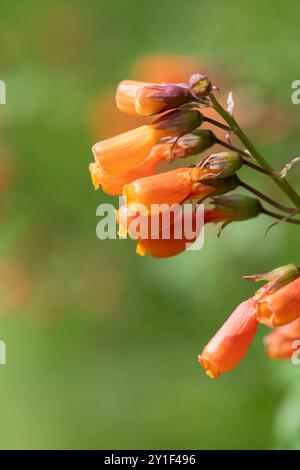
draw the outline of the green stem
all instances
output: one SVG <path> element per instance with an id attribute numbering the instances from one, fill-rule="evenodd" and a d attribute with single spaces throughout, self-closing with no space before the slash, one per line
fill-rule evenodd
<path id="1" fill-rule="evenodd" d="M 219 144 L 230 150 L 234 150 L 233 151 L 238 153 L 246 157 L 246 158 L 250 158 L 251 156 L 251 155 L 242 149 L 239 148 L 235 146 L 230 143 L 217 138 L 216 137 L 215 143 L 218 144 Z"/>
<path id="2" fill-rule="evenodd" d="M 264 208 L 262 208 L 262 213 L 278 220 L 284 222 L 300 225 L 300 221 L 299 219 L 295 219 L 290 216 L 283 216 L 280 214 L 275 213 Z"/>
<path id="3" fill-rule="evenodd" d="M 263 174 L 270 176 L 272 176 L 274 173 L 259 166 L 249 161 L 249 157 L 251 157 L 251 155 L 247 152 L 227 142 L 220 139 L 216 138 L 215 143 L 223 146 L 228 149 L 238 153 L 247 158 L 243 158 L 243 164 Z"/>
<path id="4" fill-rule="evenodd" d="M 227 126 L 222 123 L 211 118 L 207 117 L 204 116 L 204 121 L 208 122 L 222 129 L 227 131 L 228 132 L 233 131 L 233 129 L 232 128 Z"/>
<path id="5" fill-rule="evenodd" d="M 297 210 L 282 205 L 254 188 L 246 183 L 238 179 L 239 183 L 239 187 L 240 186 L 257 196 L 265 201 L 269 204 L 277 208 L 278 209 L 293 215 L 297 212 Z"/>
<path id="6" fill-rule="evenodd" d="M 294 189 L 290 185 L 285 178 L 278 176 L 270 164 L 269 164 L 255 147 L 240 127 L 233 116 L 228 113 L 217 100 L 214 95 L 215 94 L 210 94 L 210 98 L 213 106 L 220 115 L 227 123 L 231 127 L 234 129 L 235 133 L 241 141 L 260 165 L 262 167 L 270 172 L 275 174 L 269 174 L 274 181 L 282 190 L 286 195 L 294 204 L 300 212 L 300 197 Z"/>

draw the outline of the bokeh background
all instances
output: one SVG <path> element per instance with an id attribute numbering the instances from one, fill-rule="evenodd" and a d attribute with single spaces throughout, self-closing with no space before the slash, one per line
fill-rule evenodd
<path id="1" fill-rule="evenodd" d="M 300 106 L 291 105 L 291 82 L 299 78 L 299 2 L 278 0 L 182 1 L 62 0 L 1 1 L 0 9 L 0 78 L 7 83 L 7 104 L 0 107 L 0 338 L 7 344 L 7 365 L 0 367 L 0 447 L 4 449 L 93 448 L 130 449 L 237 449 L 300 448 L 300 369 L 288 363 L 270 362 L 264 355 L 262 339 L 267 329 L 261 328 L 245 359 L 236 370 L 216 381 L 209 380 L 197 364 L 197 354 L 238 303 L 254 292 L 254 286 L 241 279 L 243 275 L 266 271 L 289 262 L 299 262 L 299 230 L 282 224 L 264 236 L 269 221 L 264 218 L 230 226 L 218 241 L 215 226 L 207 229 L 205 247 L 201 252 L 187 252 L 175 258 L 161 261 L 136 256 L 132 241 L 98 241 L 95 234 L 97 204 L 111 199 L 92 189 L 87 169 L 92 143 L 136 124 L 114 110 L 113 88 L 123 78 L 158 80 L 186 76 L 192 71 L 208 71 L 224 93 L 235 90 L 236 112 L 259 147 L 277 168 L 300 152 Z M 275 197 L 279 194 L 272 184 L 247 172 L 249 180 Z M 299 190 L 300 169 L 294 168 L 289 176 Z"/>

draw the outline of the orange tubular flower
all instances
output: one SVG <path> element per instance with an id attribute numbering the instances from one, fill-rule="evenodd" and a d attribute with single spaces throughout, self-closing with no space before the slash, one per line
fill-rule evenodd
<path id="1" fill-rule="evenodd" d="M 162 213 L 159 214 L 158 225 L 158 232 L 160 233 L 159 237 L 154 238 L 151 229 L 152 222 L 157 223 L 156 214 L 149 215 L 145 215 L 140 211 L 138 207 L 134 210 L 130 210 L 125 203 L 120 209 L 116 211 L 116 220 L 119 225 L 119 235 L 124 236 L 128 234 L 134 239 L 138 239 L 140 237 L 135 237 L 130 228 L 130 223 L 139 217 L 139 221 L 143 222 L 144 218 L 146 219 L 145 224 L 148 230 L 148 237 L 144 245 L 149 247 L 153 245 L 153 249 L 156 250 L 156 244 L 159 244 L 161 239 L 165 242 L 161 235 L 163 224 Z M 204 209 L 204 223 L 218 223 L 233 220 L 233 216 L 227 212 L 219 209 Z M 196 230 L 195 219 L 192 220 L 192 229 Z M 174 225 L 174 217 L 170 216 L 171 225 Z M 151 249 L 145 251 L 152 257 Z M 182 212 L 176 216 L 176 222 L 178 217 L 182 217 Z M 190 217 L 188 214 L 184 213 L 184 217 Z M 194 212 L 192 217 L 195 217 Z M 157 233 L 156 229 L 154 233 Z"/>
<path id="2" fill-rule="evenodd" d="M 182 232 L 183 236 L 179 239 L 175 237 L 174 225 L 170 227 L 170 236 L 168 239 L 164 239 L 161 233 L 160 233 L 158 238 L 155 239 L 150 237 L 146 239 L 139 239 L 136 250 L 136 253 L 141 256 L 148 255 L 154 258 L 165 258 L 177 255 L 186 250 L 187 246 L 195 241 L 200 234 L 203 226 L 196 227 L 196 212 L 190 213 L 182 213 Z M 211 222 L 215 223 L 228 220 L 229 216 L 224 212 L 217 209 L 206 209 L 204 213 L 204 224 Z M 187 221 L 187 219 L 192 218 L 192 222 L 191 226 L 195 236 L 191 238 L 186 237 L 184 227 Z M 151 219 L 150 215 L 149 219 Z"/>
<path id="3" fill-rule="evenodd" d="M 137 92 L 140 89 L 150 84 L 144 82 L 131 80 L 123 80 L 118 86 L 116 93 L 116 104 L 118 109 L 123 112 L 127 114 L 133 115 L 137 115 L 137 112 L 135 106 Z"/>
<path id="4" fill-rule="evenodd" d="M 205 175 L 207 171 L 199 168 L 191 168 L 185 167 L 176 169 L 163 173 L 136 180 L 129 184 L 124 186 L 123 190 L 123 194 L 129 207 L 133 205 L 143 204 L 149 212 L 152 204 L 166 204 L 170 206 L 174 204 L 183 202 L 186 199 L 195 191 L 199 192 L 200 184 L 202 188 L 202 194 L 207 196 L 213 193 L 213 186 L 202 184 L 198 181 Z"/>
<path id="5" fill-rule="evenodd" d="M 300 317 L 290 323 L 280 327 L 275 330 L 276 331 L 277 331 L 283 336 L 290 339 L 300 339 Z"/>
<path id="6" fill-rule="evenodd" d="M 146 159 L 125 173 L 120 175 L 112 175 L 105 173 L 97 163 L 92 163 L 89 165 L 89 169 L 95 191 L 101 186 L 104 192 L 111 195 L 121 195 L 122 193 L 123 186 L 130 183 L 136 179 L 146 177 L 154 174 L 155 170 L 159 163 L 169 158 L 170 144 L 157 144 L 152 149 L 150 153 L 146 158 Z"/>
<path id="7" fill-rule="evenodd" d="M 102 141 L 94 145 L 92 150 L 96 161 L 107 174 L 114 175 L 120 175 L 126 173 L 133 167 L 143 161 L 148 155 L 155 144 L 162 138 L 172 134 L 169 130 L 157 129 L 150 125 L 144 125 L 132 130 Z"/>
<path id="8" fill-rule="evenodd" d="M 271 359 L 291 359 L 292 355 L 296 348 L 293 347 L 295 340 L 300 340 L 300 317 L 298 319 L 286 325 L 277 328 L 269 334 L 264 338 L 264 342 L 267 354 Z"/>
<path id="9" fill-rule="evenodd" d="M 280 334 L 281 333 L 276 329 L 264 337 L 264 341 L 265 349 L 267 354 L 270 359 L 290 359 L 293 353 L 292 344 L 294 340 L 287 338 Z"/>
<path id="10" fill-rule="evenodd" d="M 188 218 L 192 217 L 192 225 L 194 225 L 195 213 L 187 213 L 182 216 L 182 238 L 175 238 L 175 234 L 174 225 L 170 226 L 170 237 L 167 239 L 163 238 L 162 234 L 159 234 L 159 238 L 155 239 L 148 238 L 146 239 L 140 239 L 137 244 L 136 253 L 141 256 L 148 255 L 154 258 L 165 258 L 174 256 L 179 254 L 187 248 L 188 244 L 192 244 L 197 238 L 201 231 L 202 226 L 198 227 L 197 233 L 191 238 L 187 238 L 184 233 L 184 226 Z"/>
<path id="11" fill-rule="evenodd" d="M 126 173 L 119 175 L 111 175 L 105 172 L 97 162 L 89 164 L 89 169 L 95 190 L 102 186 L 103 191 L 111 195 L 118 195 L 122 194 L 122 189 L 125 184 L 129 184 L 136 179 L 153 175 L 158 165 L 162 162 L 170 158 L 174 159 L 187 157 L 201 152 L 214 144 L 214 135 L 211 131 L 204 129 L 199 129 L 193 133 L 185 135 L 178 139 L 177 137 L 168 138 L 163 142 L 155 145 L 145 159 L 137 165 L 133 167 Z"/>
<path id="12" fill-rule="evenodd" d="M 251 298 L 239 305 L 221 328 L 210 341 L 204 349 L 198 359 L 199 363 L 205 370 L 207 375 L 212 378 L 218 378 L 222 372 L 228 372 L 237 366 L 246 353 L 256 333 L 258 323 L 255 313 L 255 309 L 256 301 Z"/>
<path id="13" fill-rule="evenodd" d="M 124 204 L 117 210 L 115 212 L 116 221 L 119 226 L 119 230 L 118 232 L 119 236 L 123 237 L 127 236 L 131 222 L 136 219 L 139 215 L 139 214 L 135 212 L 131 212 L 126 204 Z"/>
<path id="14" fill-rule="evenodd" d="M 154 258 L 161 259 L 175 256 L 185 251 L 188 243 L 193 243 L 196 238 L 193 240 L 188 240 L 183 237 L 182 239 L 176 239 L 172 237 L 171 239 L 164 239 L 154 240 L 150 239 L 144 240 L 140 240 L 137 245 L 136 252 L 138 255 L 143 256 L 148 255 Z"/>
<path id="15" fill-rule="evenodd" d="M 162 217 L 162 213 L 158 214 L 158 219 L 153 213 L 152 215 L 144 214 L 142 208 L 136 207 L 132 210 L 125 204 L 120 207 L 120 209 L 116 211 L 116 221 L 119 226 L 119 232 L 118 232 L 120 236 L 126 236 L 127 234 L 133 239 L 137 240 L 141 237 L 139 231 L 141 228 L 141 224 L 145 224 L 144 236 L 149 239 L 153 236 L 153 232 L 158 235 L 163 224 Z M 174 216 L 172 220 L 170 214 L 170 220 L 174 221 Z"/>
<path id="16" fill-rule="evenodd" d="M 104 171 L 106 173 L 112 175 L 119 175 L 125 173 L 145 159 L 154 145 L 164 137 L 169 137 L 187 134 L 193 131 L 203 123 L 203 116 L 199 111 L 191 110 L 174 110 L 166 113 L 154 121 L 152 125 L 145 125 L 111 138 L 99 142 L 93 146 L 92 150 L 96 161 Z"/>
<path id="17" fill-rule="evenodd" d="M 285 325 L 297 319 L 300 315 L 300 276 L 298 278 L 272 293 L 264 295 L 258 298 L 257 311 L 257 315 L 258 321 L 270 327 Z"/>

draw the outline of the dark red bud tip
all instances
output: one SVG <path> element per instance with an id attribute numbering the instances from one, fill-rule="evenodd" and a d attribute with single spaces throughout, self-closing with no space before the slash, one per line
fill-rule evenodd
<path id="1" fill-rule="evenodd" d="M 153 126 L 157 129 L 173 132 L 178 132 L 178 134 L 185 134 L 191 132 L 201 125 L 204 119 L 202 114 L 198 111 L 194 110 L 185 110 L 175 110 L 168 112 L 161 116 L 153 122 Z"/>
<path id="2" fill-rule="evenodd" d="M 207 175 L 203 175 L 205 176 L 200 180 L 205 182 L 205 185 L 210 186 L 212 189 L 210 196 L 216 196 L 220 195 L 225 194 L 234 190 L 238 187 L 239 181 L 238 183 L 238 179 L 235 174 L 224 178 L 213 178 L 206 179 Z"/>
<path id="3" fill-rule="evenodd" d="M 213 181 L 213 186 L 215 187 L 215 191 L 214 195 L 220 195 L 235 190 L 238 186 L 239 182 L 237 176 L 234 174 L 225 178 L 221 178 Z"/>
<path id="4" fill-rule="evenodd" d="M 205 150 L 215 144 L 217 140 L 216 136 L 211 130 L 207 129 L 198 129 L 193 132 L 193 136 L 197 139 L 198 139 L 199 146 L 201 151 Z M 201 142 L 202 145 L 200 145 Z M 203 144 L 203 149 L 202 147 Z"/>
<path id="5" fill-rule="evenodd" d="M 156 100 L 165 101 L 170 101 L 174 100 L 174 105 L 177 106 L 184 103 L 191 96 L 188 88 L 176 85 L 149 85 L 142 88 L 138 91 L 138 95 L 142 94 L 147 92 L 147 98 Z"/>
<path id="6" fill-rule="evenodd" d="M 196 73 L 191 76 L 188 83 L 189 87 L 190 90 L 193 95 L 198 98 L 202 98 L 206 96 L 211 92 L 212 88 L 212 86 L 211 82 L 207 76 L 202 74 Z"/>
<path id="7" fill-rule="evenodd" d="M 179 138 L 178 137 L 166 138 L 165 140 L 170 144 L 175 144 L 173 149 L 172 158 L 182 158 L 198 154 L 202 152 L 212 146 L 213 146 L 216 141 L 216 138 L 213 132 L 207 129 L 197 129 L 192 133 L 186 134 Z"/>
<path id="8" fill-rule="evenodd" d="M 137 92 L 135 105 L 137 113 L 141 115 L 152 115 L 161 113 L 171 109 L 176 108 L 186 103 L 193 98 L 188 88 L 183 86 L 163 84 L 161 85 L 150 85 L 140 88 Z"/>

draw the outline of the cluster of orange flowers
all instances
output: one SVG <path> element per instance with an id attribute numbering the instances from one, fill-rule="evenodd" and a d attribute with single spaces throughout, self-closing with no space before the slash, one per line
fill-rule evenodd
<path id="1" fill-rule="evenodd" d="M 151 219 L 151 206 L 165 204 L 171 206 L 193 200 L 202 201 L 209 197 L 222 195 L 236 188 L 239 183 L 234 173 L 243 165 L 239 152 L 229 151 L 212 154 L 200 161 L 197 165 L 188 164 L 157 174 L 158 165 L 167 161 L 171 163 L 201 153 L 220 141 L 212 130 L 202 128 L 203 123 L 213 121 L 201 112 L 201 108 L 206 106 L 205 98 L 212 89 L 211 83 L 207 77 L 199 74 L 193 74 L 188 83 L 178 84 L 152 84 L 128 80 L 120 82 L 116 94 L 116 105 L 124 113 L 142 116 L 156 116 L 153 122 L 97 143 L 93 147 L 95 162 L 90 164 L 89 168 L 95 189 L 101 187 L 109 195 L 123 195 L 126 204 L 117 215 L 117 220 L 120 224 L 120 232 L 124 233 L 128 228 L 128 221 L 137 215 L 137 208 L 143 206 Z M 226 222 L 254 217 L 260 213 L 259 201 L 243 196 L 237 195 L 213 199 L 214 207 L 205 209 L 204 222 Z M 163 237 L 153 238 L 149 237 L 145 240 L 137 239 L 137 253 L 141 255 L 146 253 L 154 257 L 166 257 L 176 255 L 186 248 L 186 239 L 177 240 L 173 235 L 167 241 Z"/>
<path id="2" fill-rule="evenodd" d="M 235 367 L 245 355 L 255 335 L 259 323 L 275 329 L 264 338 L 265 345 L 268 356 L 273 359 L 291 359 L 294 352 L 300 345 L 296 340 L 300 338 L 300 272 L 298 267 L 294 265 L 288 265 L 265 275 L 253 276 L 254 280 L 270 280 L 267 284 L 257 291 L 254 296 L 239 305 L 221 328 L 210 341 L 199 356 L 199 363 L 206 371 L 207 375 L 213 378 L 219 377 L 220 373 L 229 371 Z"/>
<path id="3" fill-rule="evenodd" d="M 130 115 L 151 117 L 152 122 L 93 145 L 94 161 L 89 168 L 95 190 L 100 187 L 109 195 L 123 195 L 125 202 L 116 215 L 121 235 L 130 231 L 130 222 L 139 216 L 139 207 L 143 207 L 143 217 L 149 218 L 148 227 L 151 227 L 152 207 L 165 204 L 169 207 L 189 201 L 203 202 L 209 198 L 210 206 L 204 209 L 204 223 L 230 222 L 243 220 L 258 216 L 263 211 L 259 200 L 239 195 L 226 195 L 240 184 L 236 173 L 244 162 L 241 153 L 227 145 L 230 150 L 209 155 L 194 164 L 176 165 L 173 169 L 158 173 L 159 165 L 164 162 L 174 163 L 200 153 L 216 144 L 224 144 L 211 129 L 202 128 L 205 122 L 227 129 L 224 124 L 207 117 L 202 111 L 208 104 L 213 87 L 208 77 L 200 74 L 193 74 L 186 83 L 167 83 L 157 84 L 125 80 L 119 84 L 116 94 L 116 102 L 118 109 Z M 299 317 L 300 311 L 300 282 L 298 268 L 289 266 L 268 274 L 266 279 L 270 282 L 257 292 L 254 297 L 241 304 L 203 350 L 199 362 L 210 377 L 215 377 L 235 367 L 245 354 L 255 334 L 259 322 L 276 328 L 266 339 L 267 352 L 271 358 L 290 358 L 293 352 L 293 341 L 300 331 Z M 137 254 L 160 258 L 177 255 L 186 249 L 188 241 L 195 241 L 198 235 L 192 240 L 176 238 L 170 218 L 170 236 L 167 240 L 160 233 L 153 238 L 151 230 L 146 238 L 137 238 Z M 195 217 L 193 212 L 187 215 L 183 213 L 181 223 L 185 224 L 185 217 Z"/>

